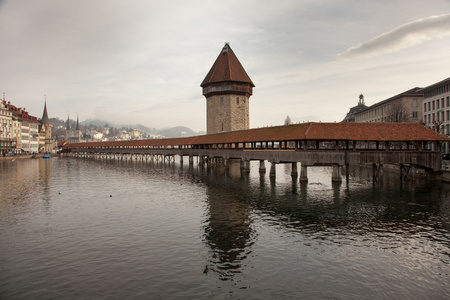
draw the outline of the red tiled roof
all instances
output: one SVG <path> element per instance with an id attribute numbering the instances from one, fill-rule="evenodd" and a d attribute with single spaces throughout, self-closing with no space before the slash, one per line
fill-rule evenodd
<path id="1" fill-rule="evenodd" d="M 248 142 L 283 141 L 296 140 L 316 140 L 381 141 L 450 141 L 450 140 L 438 133 L 422 125 L 415 123 L 303 123 L 293 125 L 269 127 L 237 131 L 226 132 L 203 136 L 198 136 L 193 144 L 212 144 L 225 143 Z"/>
<path id="2" fill-rule="evenodd" d="M 226 44 L 219 55 L 212 67 L 201 84 L 201 88 L 205 86 L 212 83 L 224 82 L 228 82 L 232 81 L 236 82 L 249 83 L 253 88 L 254 85 L 250 78 L 244 69 L 231 48 L 228 44 Z"/>

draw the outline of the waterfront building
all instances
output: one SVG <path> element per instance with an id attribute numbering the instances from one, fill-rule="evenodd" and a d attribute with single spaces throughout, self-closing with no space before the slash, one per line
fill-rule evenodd
<path id="1" fill-rule="evenodd" d="M 355 114 L 356 114 L 367 109 L 368 107 L 365 105 L 364 98 L 363 94 L 360 94 L 358 104 L 350 109 L 346 116 L 343 120 L 342 122 L 355 122 Z"/>
<path id="2" fill-rule="evenodd" d="M 13 130 L 16 136 L 16 153 L 35 153 L 39 152 L 39 122 L 37 117 L 32 116 L 27 112 L 25 108 L 18 108 L 8 102 L 7 107 L 12 114 L 13 121 L 12 119 Z"/>
<path id="3" fill-rule="evenodd" d="M 423 106 L 423 121 L 425 125 L 446 136 L 450 136 L 450 77 L 441 81 L 424 88 L 422 91 L 424 95 Z M 449 152 L 449 144 L 445 143 L 442 147 L 444 152 Z"/>
<path id="4" fill-rule="evenodd" d="M 3 156 L 10 152 L 15 152 L 16 144 L 16 139 L 14 134 L 13 119 L 12 112 L 8 108 L 4 97 L 3 95 L 3 99 L 0 103 L 0 147 L 1 155 Z"/>
<path id="5" fill-rule="evenodd" d="M 206 98 L 207 104 L 207 134 L 248 129 L 250 128 L 249 119 L 249 99 L 252 94 L 253 83 L 239 61 L 228 43 L 226 43 L 210 70 L 201 84 L 203 90 L 203 94 Z"/>

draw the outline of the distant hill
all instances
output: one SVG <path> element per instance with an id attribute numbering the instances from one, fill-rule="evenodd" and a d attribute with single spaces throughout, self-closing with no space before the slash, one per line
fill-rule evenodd
<path id="1" fill-rule="evenodd" d="M 177 126 L 175 127 L 162 129 L 150 128 L 141 124 L 129 124 L 125 125 L 121 124 L 116 124 L 102 120 L 89 119 L 81 122 L 80 123 L 83 127 L 91 125 L 95 126 L 108 127 L 114 127 L 119 129 L 124 127 L 129 128 L 137 129 L 143 132 L 150 134 L 159 134 L 164 136 L 168 138 L 183 137 L 199 135 L 205 134 L 205 132 L 196 132 L 189 128 L 184 126 Z"/>
<path id="2" fill-rule="evenodd" d="M 196 132 L 191 129 L 187 127 L 182 126 L 178 126 L 176 127 L 170 128 L 159 131 L 159 134 L 169 138 L 194 136 L 202 133 L 200 133 Z"/>

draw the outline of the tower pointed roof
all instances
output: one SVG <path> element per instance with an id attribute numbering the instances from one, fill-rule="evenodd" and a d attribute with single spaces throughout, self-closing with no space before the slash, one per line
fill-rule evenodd
<path id="1" fill-rule="evenodd" d="M 203 81 L 200 86 L 204 87 L 209 84 L 215 83 L 226 82 L 235 82 L 248 83 L 253 87 L 255 86 L 241 64 L 228 43 L 226 43 L 218 57 L 210 70 Z"/>
<path id="2" fill-rule="evenodd" d="M 66 130 L 71 130 L 70 124 L 69 113 L 68 115 L 66 127 Z"/>
<path id="3" fill-rule="evenodd" d="M 41 119 L 42 123 L 47 124 L 51 123 L 50 122 L 48 116 L 46 105 L 46 100 L 45 102 L 44 109 L 42 118 Z"/>
<path id="4" fill-rule="evenodd" d="M 77 117 L 76 130 L 79 131 L 80 130 L 79 127 L 79 118 L 77 113 Z"/>

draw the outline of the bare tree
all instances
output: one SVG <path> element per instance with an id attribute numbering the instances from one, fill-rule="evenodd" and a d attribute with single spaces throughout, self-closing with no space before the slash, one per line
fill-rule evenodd
<path id="1" fill-rule="evenodd" d="M 438 133 L 439 133 L 447 137 L 450 137 L 450 133 L 445 134 L 445 125 L 443 125 L 443 121 L 438 120 L 436 120 L 432 122 L 433 126 L 432 124 L 431 129 L 432 129 Z"/>
<path id="2" fill-rule="evenodd" d="M 409 112 L 402 100 L 396 100 L 391 104 L 390 109 L 388 112 L 388 122 L 410 122 L 410 119 Z"/>

